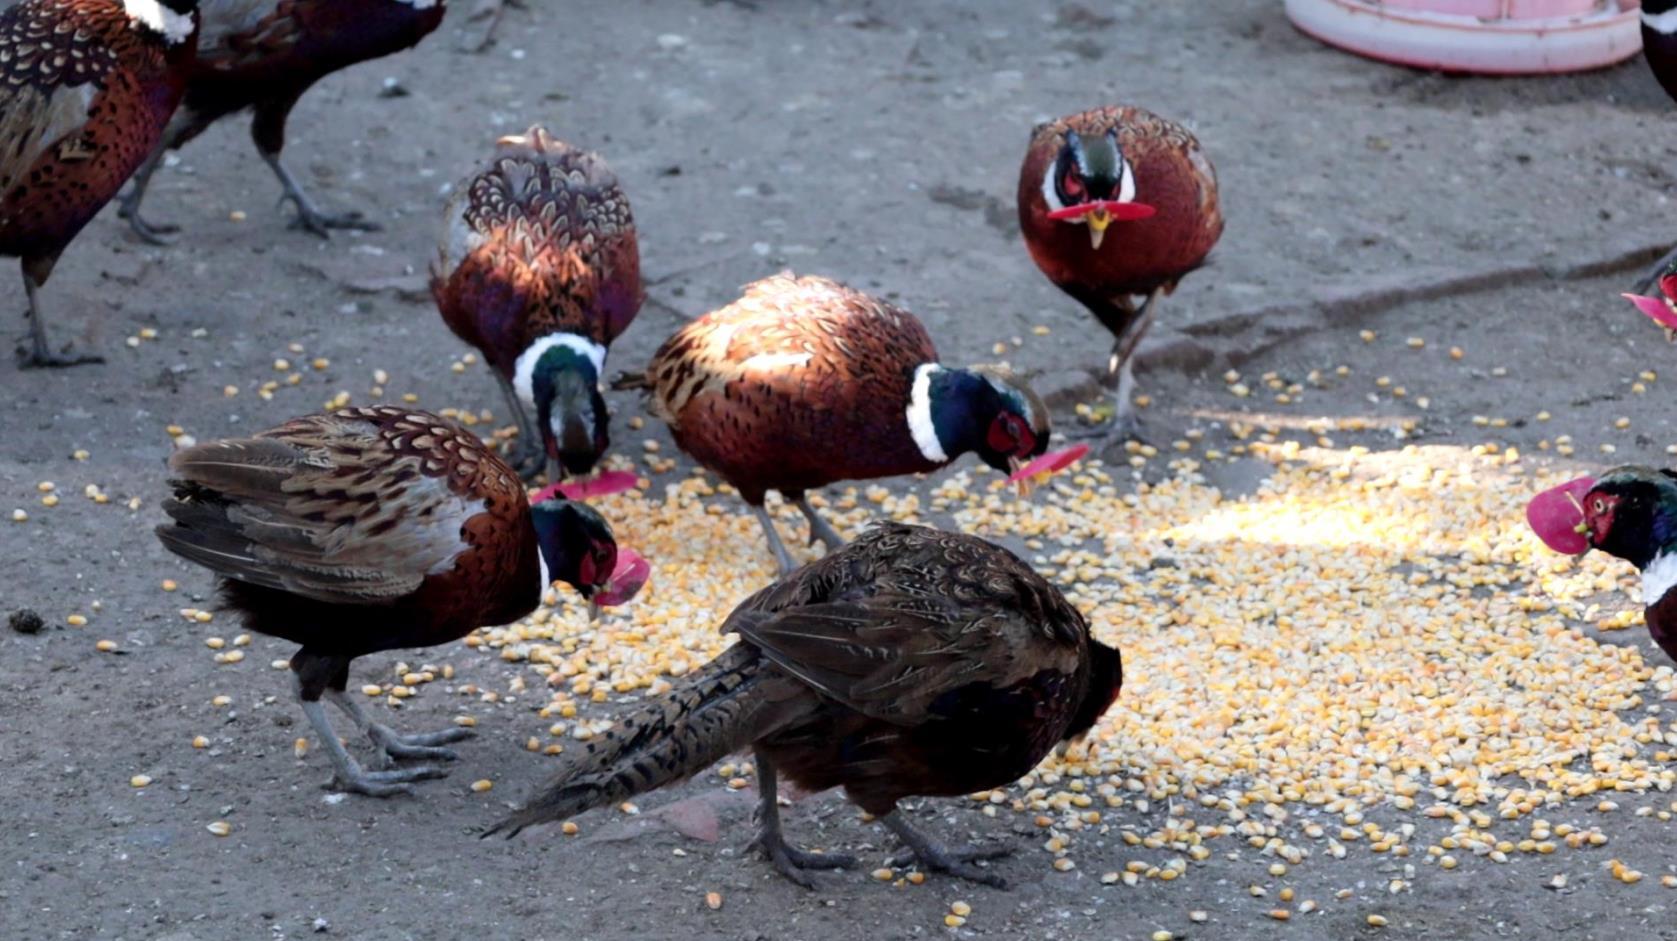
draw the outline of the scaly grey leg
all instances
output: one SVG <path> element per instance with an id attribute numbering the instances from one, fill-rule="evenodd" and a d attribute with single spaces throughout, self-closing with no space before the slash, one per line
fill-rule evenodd
<path id="1" fill-rule="evenodd" d="M 757 811 L 758 832 L 746 849 L 760 850 L 779 872 L 792 881 L 806 888 L 815 889 L 815 883 L 807 871 L 811 869 L 845 869 L 857 866 L 856 858 L 847 854 L 829 854 L 808 852 L 789 845 L 784 839 L 778 803 L 777 778 L 773 765 L 761 751 L 755 751 L 758 776 L 759 804 Z"/>
<path id="2" fill-rule="evenodd" d="M 806 494 L 799 494 L 793 502 L 807 519 L 811 530 L 810 545 L 818 540 L 825 544 L 831 552 L 846 546 L 846 542 L 832 526 L 820 516 L 809 502 Z"/>
<path id="3" fill-rule="evenodd" d="M 892 860 L 893 865 L 900 866 L 915 858 L 928 869 L 999 888 L 1006 888 L 1006 881 L 1000 876 L 974 865 L 976 861 L 1005 857 L 1013 852 L 1013 847 L 976 845 L 952 849 L 921 833 L 910 825 L 899 810 L 894 810 L 881 819 L 882 823 L 903 842 L 907 849 L 906 853 Z"/>
<path id="4" fill-rule="evenodd" d="M 366 231 L 379 231 L 381 226 L 364 218 L 360 212 L 351 212 L 337 215 L 329 215 L 322 212 L 307 195 L 276 153 L 261 152 L 261 156 L 272 169 L 284 189 L 281 203 L 292 201 L 299 214 L 291 225 L 305 229 L 322 238 L 330 238 L 330 229 L 350 229 Z"/>
<path id="5" fill-rule="evenodd" d="M 761 525 L 769 543 L 769 548 L 777 563 L 781 577 L 787 575 L 797 567 L 777 533 L 772 519 L 764 507 L 760 505 L 750 507 Z"/>
<path id="6" fill-rule="evenodd" d="M 458 755 L 451 750 L 439 746 L 473 737 L 470 729 L 459 727 L 428 733 L 401 734 L 386 726 L 371 719 L 354 699 L 342 690 L 328 690 L 324 695 L 348 715 L 353 723 L 391 758 L 417 759 L 458 760 Z"/>

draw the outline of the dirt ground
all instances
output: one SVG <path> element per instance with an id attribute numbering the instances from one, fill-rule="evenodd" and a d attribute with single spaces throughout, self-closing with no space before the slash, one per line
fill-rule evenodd
<path id="1" fill-rule="evenodd" d="M 0 511 L 26 510 L 27 523 L 0 522 L 0 613 L 31 607 L 49 624 L 41 634 L 0 633 L 0 939 L 492 938 L 894 939 L 946 934 L 1003 938 L 1330 938 L 1675 937 L 1674 893 L 1652 878 L 1623 886 L 1591 855 L 1423 871 L 1400 896 L 1385 891 L 1402 862 L 1365 853 L 1298 866 L 1290 879 L 1302 899 L 1351 889 L 1351 900 L 1281 924 L 1247 893 L 1253 862 L 1216 854 L 1181 881 L 1115 889 L 1097 880 L 1127 858 L 1119 841 L 1086 843 L 1075 874 L 1009 859 L 1007 893 L 940 880 L 906 890 L 845 873 L 804 892 L 744 853 L 751 799 L 708 778 L 641 801 L 697 800 L 721 819 L 714 842 L 680 835 L 654 816 L 593 822 L 582 841 L 546 829 L 507 843 L 473 838 L 546 770 L 522 743 L 540 723 L 526 703 L 487 705 L 450 778 L 388 802 L 324 792 L 325 758 L 290 754 L 305 727 L 273 662 L 290 646 L 258 637 L 241 665 L 213 665 L 202 641 L 237 628 L 184 622 L 177 609 L 209 604 L 209 579 L 166 555 L 153 538 L 173 424 L 199 439 L 257 430 L 346 392 L 364 403 L 376 368 L 426 407 L 503 407 L 481 365 L 453 372 L 464 350 L 441 325 L 423 289 L 445 188 L 504 135 L 535 123 L 606 154 L 626 184 L 639 227 L 650 301 L 611 355 L 620 369 L 638 365 L 678 322 L 734 298 L 738 285 L 785 267 L 830 275 L 898 299 L 923 317 L 949 361 L 989 360 L 995 342 L 1054 393 L 1066 425 L 1106 341 L 1092 321 L 1037 274 L 1019 243 L 1012 205 L 1018 162 L 1032 122 L 1105 101 L 1132 101 L 1191 123 L 1220 171 L 1228 228 L 1212 264 L 1169 300 L 1140 382 L 1149 434 L 1161 444 L 1196 426 L 1216 445 L 1242 411 L 1283 426 L 1314 416 L 1416 419 L 1414 434 L 1334 433 L 1334 448 L 1517 446 L 1527 471 L 1551 461 L 1538 442 L 1571 433 L 1577 466 L 1664 461 L 1674 435 L 1666 394 L 1631 390 L 1640 369 L 1666 370 L 1674 350 L 1616 294 L 1677 230 L 1666 221 L 1677 140 L 1671 105 L 1638 59 L 1599 74 L 1519 81 L 1448 78 L 1381 66 L 1329 51 L 1289 28 L 1278 0 L 1095 3 L 580 0 L 512 10 L 488 54 L 460 54 L 461 10 L 422 49 L 330 78 L 294 114 L 288 158 L 324 206 L 363 208 L 386 229 L 322 242 L 284 227 L 275 184 L 236 120 L 209 132 L 156 177 L 147 211 L 186 228 L 177 246 L 143 247 L 109 210 L 69 250 L 45 294 L 56 333 L 107 353 L 105 366 L 28 374 L 0 364 Z M 788 825 L 808 838 L 883 859 L 885 840 L 832 794 L 799 803 Z M 388 675 L 395 661 L 453 663 L 460 682 L 504 691 L 520 668 L 462 646 L 363 658 L 355 676 Z M 1666 824 L 1627 814 L 1614 824 L 1615 851 L 1654 875 L 1677 871 Z M 1350 366 L 1293 404 L 1230 395 L 1223 370 L 1295 380 Z M 329 361 L 265 401 L 256 394 L 280 358 Z M 1035 839 L 950 804 L 936 823 L 997 838 Z M 401 709 L 403 727 L 445 726 L 456 703 L 432 694 Z M 1247 460 L 1205 470 L 1232 493 L 1257 487 L 1266 466 Z M 662 430 L 624 431 L 639 402 L 621 397 L 614 432 L 626 453 Z M 951 899 L 966 898 L 981 915 L 957 930 L 942 925 Z M 1639 629 L 1606 636 L 1667 663 Z M 63 503 L 45 508 L 36 484 L 51 480 Z M 94 653 L 95 638 L 116 639 L 123 655 Z M 204 832 L 212 818 L 236 825 L 225 839 Z"/>

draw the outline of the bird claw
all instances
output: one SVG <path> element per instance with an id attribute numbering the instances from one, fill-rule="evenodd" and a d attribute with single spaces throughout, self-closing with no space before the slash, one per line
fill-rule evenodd
<path id="1" fill-rule="evenodd" d="M 351 211 L 339 214 L 329 214 L 321 212 L 304 200 L 291 193 L 282 194 L 279 204 L 282 208 L 288 201 L 296 208 L 297 214 L 287 226 L 291 229 L 303 229 L 323 239 L 330 239 L 332 229 L 374 232 L 383 230 L 380 224 L 367 219 L 358 211 Z"/>
<path id="2" fill-rule="evenodd" d="M 149 244 L 160 246 L 173 245 L 177 240 L 168 236 L 180 232 L 180 226 L 172 223 L 154 223 L 147 220 L 139 213 L 137 208 L 125 200 L 119 205 L 118 216 L 127 220 L 133 233 L 140 239 Z"/>
<path id="3" fill-rule="evenodd" d="M 1096 450 L 1103 452 L 1114 447 L 1120 447 L 1125 443 L 1132 440 L 1145 446 L 1150 443 L 1141 432 L 1141 420 L 1132 413 L 1121 417 L 1115 417 L 1107 423 L 1070 431 L 1067 435 L 1068 439 L 1095 441 Z"/>
<path id="4" fill-rule="evenodd" d="M 448 772 L 435 766 L 427 765 L 386 771 L 363 771 L 357 768 L 335 773 L 331 783 L 331 787 L 344 791 L 382 798 L 402 794 L 411 796 L 416 792 L 410 782 L 446 777 Z"/>
<path id="5" fill-rule="evenodd" d="M 101 355 L 89 353 L 77 353 L 67 349 L 56 354 L 50 351 L 30 349 L 20 346 L 17 352 L 18 367 L 24 370 L 46 368 L 66 368 L 88 364 L 100 364 L 105 362 L 105 358 Z"/>
<path id="6" fill-rule="evenodd" d="M 1005 879 L 998 874 L 974 865 L 978 861 L 1004 858 L 1012 855 L 1016 848 L 1003 844 L 974 844 L 954 849 L 932 847 L 923 853 L 910 848 L 900 852 L 890 860 L 891 867 L 901 868 L 915 861 L 926 869 L 1001 889 L 1008 888 Z"/>
<path id="7" fill-rule="evenodd" d="M 527 447 L 521 444 L 515 444 L 513 449 L 507 456 L 510 465 L 525 483 L 533 483 L 542 473 L 547 465 L 546 455 L 538 447 Z"/>
<path id="8" fill-rule="evenodd" d="M 473 732 L 466 728 L 453 728 L 430 733 L 399 734 L 385 726 L 375 726 L 370 733 L 375 743 L 386 756 L 393 759 L 406 759 L 456 761 L 460 757 L 452 750 L 441 746 L 473 737 Z"/>
<path id="9" fill-rule="evenodd" d="M 835 853 L 831 854 L 810 852 L 791 846 L 783 840 L 772 839 L 760 834 L 747 845 L 747 851 L 757 850 L 787 879 L 807 889 L 814 890 L 817 886 L 809 870 L 837 870 L 855 868 L 859 862 L 851 854 Z"/>

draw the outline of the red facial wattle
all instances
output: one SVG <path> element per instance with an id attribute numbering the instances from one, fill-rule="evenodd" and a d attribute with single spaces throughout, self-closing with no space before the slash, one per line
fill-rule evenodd
<path id="1" fill-rule="evenodd" d="M 1041 475 L 1051 475 L 1073 464 L 1088 454 L 1091 448 L 1087 443 L 1080 443 L 1067 448 L 1042 455 L 1014 472 L 1009 478 L 1009 482 L 1017 482 Z"/>
<path id="2" fill-rule="evenodd" d="M 1057 221 L 1079 221 L 1092 212 L 1098 209 L 1104 210 L 1114 221 L 1122 222 L 1143 220 L 1151 217 L 1157 213 L 1155 207 L 1144 203 L 1113 200 L 1095 200 L 1048 212 L 1048 218 Z"/>
<path id="3" fill-rule="evenodd" d="M 620 547 L 611 576 L 592 599 L 596 604 L 605 607 L 623 604 L 637 595 L 650 578 L 650 563 L 633 550 Z"/>
<path id="4" fill-rule="evenodd" d="M 536 504 L 552 498 L 557 494 L 571 500 L 584 501 L 592 497 L 603 496 L 628 490 L 635 487 L 637 479 L 635 474 L 625 471 L 605 471 L 592 478 L 552 484 L 544 488 L 531 498 L 531 503 Z"/>
<path id="5" fill-rule="evenodd" d="M 1666 299 L 1626 293 L 1621 295 L 1633 303 L 1640 311 L 1663 327 L 1677 331 L 1677 312 L 1672 309 L 1671 302 Z M 1662 292 L 1666 290 L 1665 283 L 1666 279 L 1662 279 L 1661 286 Z M 1677 278 L 1677 276 L 1667 276 L 1671 278 Z"/>
<path id="6" fill-rule="evenodd" d="M 1659 286 L 1662 293 L 1669 299 L 1677 302 L 1677 273 L 1663 275 L 1659 280 Z"/>
<path id="7" fill-rule="evenodd" d="M 1527 505 L 1526 514 L 1528 523 L 1536 535 L 1552 550 L 1571 555 L 1581 554 L 1592 546 L 1585 528 L 1584 500 L 1596 482 L 1592 477 L 1581 477 L 1536 495 Z"/>

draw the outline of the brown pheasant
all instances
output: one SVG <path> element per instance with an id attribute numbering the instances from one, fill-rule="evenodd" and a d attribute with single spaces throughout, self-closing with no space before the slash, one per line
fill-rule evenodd
<path id="1" fill-rule="evenodd" d="M 412 48 L 439 26 L 446 11 L 446 0 L 201 0 L 202 38 L 184 102 L 121 202 L 121 213 L 141 238 L 161 245 L 178 226 L 146 221 L 139 209 L 151 177 L 166 152 L 180 148 L 222 118 L 251 108 L 254 112 L 251 134 L 259 154 L 283 186 L 282 202 L 292 202 L 298 213 L 292 225 L 326 238 L 331 229 L 378 229 L 356 212 L 332 216 L 319 210 L 281 160 L 287 118 L 298 101 L 316 82 L 341 69 Z"/>
<path id="2" fill-rule="evenodd" d="M 563 819 L 688 778 L 735 750 L 753 748 L 760 776 L 759 847 L 782 874 L 811 887 L 806 870 L 854 865 L 850 856 L 808 853 L 788 845 L 782 835 L 776 791 L 779 774 L 810 793 L 841 786 L 854 804 L 883 821 L 923 866 L 1000 887 L 1002 879 L 973 861 L 1004 854 L 996 848 L 948 849 L 911 827 L 896 805 L 910 796 L 956 796 L 1007 784 L 1030 771 L 1058 743 L 1084 735 L 1117 699 L 1123 678 L 1119 651 L 1092 639 L 1086 620 L 1054 587 L 1011 553 L 974 536 L 886 522 L 834 554 L 804 567 L 741 603 L 720 628 L 742 640 L 648 708 L 566 757 L 564 766 L 527 806 L 488 829 L 513 835 L 530 824 Z"/>
<path id="3" fill-rule="evenodd" d="M 28 302 L 32 347 L 21 359 L 23 366 L 66 366 L 102 360 L 98 356 L 51 349 L 38 294 L 65 248 L 117 192 L 153 148 L 181 98 L 197 41 L 196 0 L 26 0 L 0 13 L 0 245 L 0 255 L 20 258 Z"/>
<path id="4" fill-rule="evenodd" d="M 1139 108 L 1113 105 L 1080 113 L 1035 127 L 1021 168 L 1017 200 L 1023 236 L 1034 261 L 1052 282 L 1087 308 L 1115 336 L 1106 371 L 1106 384 L 1115 389 L 1114 417 L 1107 434 L 1110 441 L 1134 436 L 1138 429 L 1133 407 L 1132 357 L 1154 319 L 1159 298 L 1172 292 L 1182 277 L 1203 265 L 1223 229 L 1215 172 L 1193 134 L 1180 125 Z"/>
<path id="5" fill-rule="evenodd" d="M 390 757 L 453 759 L 444 744 L 467 736 L 464 728 L 405 737 L 370 719 L 345 689 L 352 659 L 386 649 L 439 645 L 458 639 L 480 626 L 510 623 L 534 611 L 551 579 L 561 579 L 601 605 L 623 603 L 635 594 L 646 571 L 632 551 L 618 548 L 607 522 L 586 505 L 554 497 L 531 507 L 516 474 L 474 435 L 433 414 L 377 405 L 299 418 L 250 438 L 212 442 L 176 451 L 171 460 L 174 496 L 163 504 L 173 522 L 156 528 L 165 548 L 220 575 L 223 600 L 251 630 L 301 644 L 290 662 L 303 710 L 322 740 L 343 788 L 379 797 L 409 791 L 410 781 L 442 775 L 432 766 L 366 773 L 341 745 L 319 701 L 324 694 Z"/>
<path id="6" fill-rule="evenodd" d="M 608 347 L 634 320 L 643 300 L 636 232 L 628 200 L 606 162 L 594 153 L 570 147 L 536 126 L 520 136 L 503 137 L 487 166 L 459 185 L 449 203 L 431 287 L 444 321 L 457 336 L 482 352 L 496 377 L 520 431 L 514 465 L 528 479 L 546 464 L 550 481 L 558 481 L 560 465 L 571 475 L 589 474 L 609 447 L 609 414 L 600 386 Z"/>
<path id="7" fill-rule="evenodd" d="M 657 350 L 644 376 L 619 381 L 619 387 L 647 387 L 652 411 L 667 422 L 679 447 L 737 488 L 758 518 L 783 575 L 795 567 L 762 504 L 767 490 L 777 490 L 798 506 L 809 521 L 812 536 L 837 549 L 844 541 L 806 500 L 806 491 L 844 480 L 868 479 L 933 471 L 971 450 L 992 467 L 1005 471 L 1046 451 L 1050 433 L 1049 410 L 1025 383 L 999 367 L 947 368 L 938 363 L 937 351 L 921 323 L 907 311 L 830 280 L 787 273 L 749 284 L 740 300 L 683 326 Z"/>

